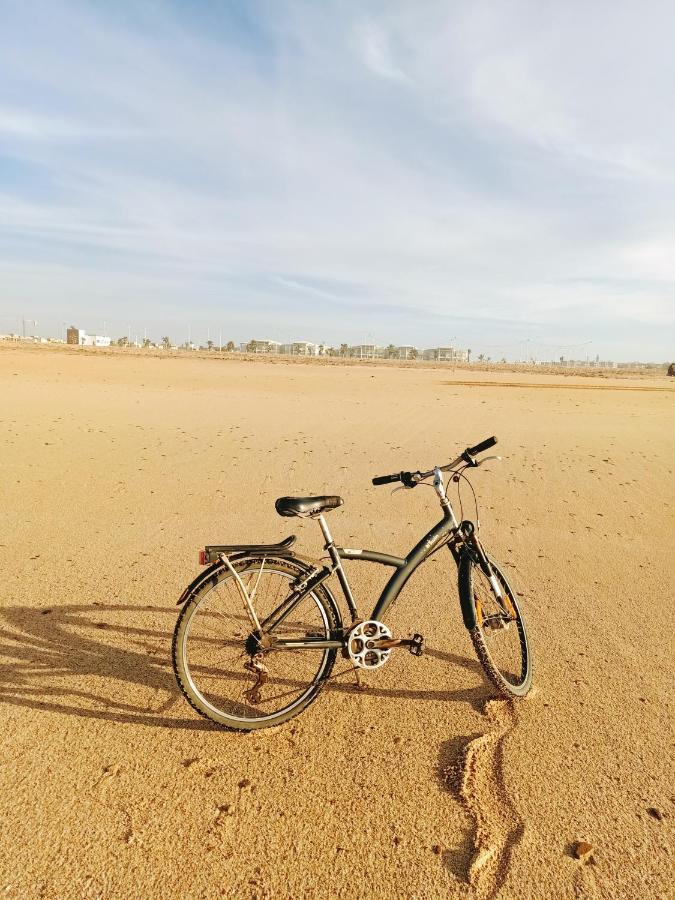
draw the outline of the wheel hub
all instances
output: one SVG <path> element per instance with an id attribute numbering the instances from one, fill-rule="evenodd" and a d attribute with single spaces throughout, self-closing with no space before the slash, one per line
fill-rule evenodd
<path id="1" fill-rule="evenodd" d="M 256 631 L 252 631 L 245 640 L 244 647 L 245 651 L 250 657 L 262 651 L 268 651 L 273 648 L 275 642 L 273 636 L 268 634 L 261 634 Z"/>

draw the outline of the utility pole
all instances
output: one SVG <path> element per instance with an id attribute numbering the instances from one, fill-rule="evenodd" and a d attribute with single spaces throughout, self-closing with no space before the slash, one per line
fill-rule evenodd
<path id="1" fill-rule="evenodd" d="M 36 327 L 38 323 L 37 320 L 27 319 L 23 315 L 22 320 L 23 326 L 22 331 L 24 340 L 26 337 L 26 324 L 27 322 L 34 325 Z"/>

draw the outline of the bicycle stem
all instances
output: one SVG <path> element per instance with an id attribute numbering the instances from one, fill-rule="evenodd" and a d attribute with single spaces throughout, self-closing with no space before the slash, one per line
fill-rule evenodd
<path id="1" fill-rule="evenodd" d="M 433 468 L 433 486 L 439 498 L 442 509 L 449 515 L 456 529 L 459 524 L 454 513 L 452 506 L 447 496 L 443 475 L 439 467 Z"/>

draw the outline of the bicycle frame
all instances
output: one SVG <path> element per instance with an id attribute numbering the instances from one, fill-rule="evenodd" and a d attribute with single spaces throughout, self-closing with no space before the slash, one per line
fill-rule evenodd
<path id="1" fill-rule="evenodd" d="M 357 618 L 357 609 L 347 577 L 342 564 L 343 559 L 374 563 L 394 568 L 394 572 L 385 586 L 369 618 L 381 621 L 390 605 L 394 602 L 415 570 L 435 552 L 448 545 L 457 563 L 459 556 L 458 543 L 471 542 L 478 552 L 481 563 L 487 566 L 489 576 L 494 579 L 489 564 L 474 534 L 473 527 L 463 528 L 464 524 L 458 522 L 446 493 L 441 469 L 434 469 L 434 486 L 443 510 L 443 517 L 411 550 L 405 558 L 370 550 L 336 547 L 323 514 L 316 516 L 325 539 L 325 547 L 332 563 L 311 574 L 266 618 L 259 624 L 262 634 L 270 634 L 293 610 L 305 597 L 334 574 L 336 574 L 353 621 Z M 344 645 L 344 640 L 305 637 L 299 640 L 274 638 L 275 648 L 300 649 L 341 649 Z"/>

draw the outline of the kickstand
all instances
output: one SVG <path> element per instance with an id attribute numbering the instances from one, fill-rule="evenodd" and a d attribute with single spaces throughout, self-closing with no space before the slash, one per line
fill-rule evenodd
<path id="1" fill-rule="evenodd" d="M 368 685 L 362 680 L 359 669 L 358 667 L 354 666 L 354 672 L 356 684 L 356 689 L 359 691 L 363 691 L 367 690 Z"/>

